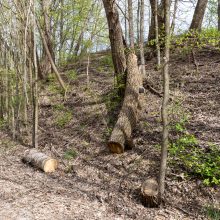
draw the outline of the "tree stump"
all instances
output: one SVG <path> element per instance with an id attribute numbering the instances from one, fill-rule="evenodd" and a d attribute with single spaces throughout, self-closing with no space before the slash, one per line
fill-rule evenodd
<path id="1" fill-rule="evenodd" d="M 22 161 L 40 169 L 47 173 L 48 172 L 53 172 L 57 169 L 58 165 L 58 161 L 57 160 L 52 158 L 48 156 L 43 153 L 40 152 L 35 149 L 31 149 L 26 151 L 24 157 L 23 156 Z"/>
<path id="2" fill-rule="evenodd" d="M 149 179 L 148 179 L 142 184 L 141 191 L 143 205 L 150 208 L 157 207 L 159 205 L 158 202 L 158 194 L 159 186 L 156 180 L 152 178 L 151 178 Z"/>
<path id="3" fill-rule="evenodd" d="M 125 149 L 125 145 L 129 145 L 129 143 L 133 143 L 131 136 L 133 130 L 136 125 L 138 113 L 138 107 L 140 106 L 139 97 L 139 89 L 142 85 L 142 76 L 138 69 L 137 58 L 135 54 L 130 52 L 127 56 L 127 74 L 125 94 L 121 110 L 119 114 L 118 119 L 115 125 L 108 143 L 108 146 L 111 152 L 121 154 L 119 153 L 123 153 Z"/>

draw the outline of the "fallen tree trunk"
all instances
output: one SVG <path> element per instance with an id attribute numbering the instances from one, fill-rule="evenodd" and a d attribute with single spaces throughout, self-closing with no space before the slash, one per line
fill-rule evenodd
<path id="1" fill-rule="evenodd" d="M 24 157 L 22 159 L 23 162 L 26 163 L 27 163 L 42 170 L 45 172 L 53 172 L 57 169 L 58 165 L 58 161 L 57 160 L 52 158 L 48 156 L 43 153 L 40 152 L 35 149 L 31 149 L 31 150 L 26 151 Z"/>
<path id="2" fill-rule="evenodd" d="M 109 147 L 111 152 L 116 153 L 123 153 L 125 149 L 125 144 L 132 148 L 133 142 L 131 136 L 132 135 L 132 131 L 136 125 L 138 112 L 139 100 L 139 89 L 142 85 L 142 76 L 138 69 L 137 58 L 135 54 L 130 52 L 127 56 L 127 74 L 125 94 L 123 103 L 119 116 L 108 143 L 108 147 Z"/>

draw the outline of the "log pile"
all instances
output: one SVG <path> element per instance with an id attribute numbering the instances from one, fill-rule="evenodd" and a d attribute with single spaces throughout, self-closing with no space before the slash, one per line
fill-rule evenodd
<path id="1" fill-rule="evenodd" d="M 58 161 L 57 160 L 50 157 L 46 155 L 45 154 L 40 152 L 35 149 L 31 149 L 26 151 L 24 157 L 23 156 L 22 161 L 42 170 L 47 173 L 48 172 L 53 172 L 57 169 L 58 165 Z"/>
<path id="2" fill-rule="evenodd" d="M 109 141 L 108 146 L 111 152 L 120 154 L 124 152 L 126 144 L 127 145 L 131 148 L 133 144 L 132 137 L 132 132 L 134 128 L 136 125 L 138 114 L 138 108 L 140 104 L 139 99 L 139 88 L 142 87 L 142 76 L 138 68 L 137 59 L 136 55 L 135 54 L 130 52 L 127 56 L 127 78 L 126 83 L 125 94 L 121 110 L 119 114 L 118 119 L 115 125 Z"/>

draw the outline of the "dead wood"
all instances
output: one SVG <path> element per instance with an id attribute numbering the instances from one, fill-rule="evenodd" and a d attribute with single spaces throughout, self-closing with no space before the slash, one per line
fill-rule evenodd
<path id="1" fill-rule="evenodd" d="M 151 92 L 152 94 L 156 95 L 161 98 L 162 96 L 163 98 L 163 94 L 155 89 L 155 88 L 152 87 L 146 79 L 143 84 L 143 87 L 147 90 Z"/>
<path id="2" fill-rule="evenodd" d="M 57 169 L 58 165 L 58 161 L 57 160 L 52 158 L 48 156 L 43 153 L 40 152 L 35 149 L 31 149 L 26 151 L 24 157 L 22 159 L 23 162 L 26 163 L 27 163 L 42 170 L 45 172 L 53 172 Z"/>
<path id="3" fill-rule="evenodd" d="M 142 184 L 141 190 L 142 200 L 143 204 L 147 207 L 153 208 L 158 206 L 158 188 L 159 188 L 158 184 L 156 180 L 152 178 L 148 179 Z"/>
<path id="4" fill-rule="evenodd" d="M 133 143 L 131 138 L 132 134 L 132 130 L 133 130 L 136 124 L 138 115 L 139 97 L 139 89 L 142 85 L 142 76 L 138 69 L 137 58 L 135 54 L 130 52 L 127 56 L 127 76 L 125 94 L 123 104 L 121 110 L 119 114 L 118 119 L 111 135 L 110 139 L 108 143 L 108 146 L 113 153 L 123 153 L 125 149 L 125 145 L 131 145 L 128 143 Z"/>

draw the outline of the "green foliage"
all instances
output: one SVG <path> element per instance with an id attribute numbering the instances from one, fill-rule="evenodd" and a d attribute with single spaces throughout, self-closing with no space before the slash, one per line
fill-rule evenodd
<path id="1" fill-rule="evenodd" d="M 77 73 L 73 68 L 72 70 L 68 71 L 67 74 L 68 79 L 73 81 L 77 79 L 78 78 Z"/>
<path id="2" fill-rule="evenodd" d="M 56 120 L 56 125 L 61 128 L 65 127 L 72 119 L 72 113 L 70 111 L 66 111 L 59 115 L 58 116 Z"/>
<path id="3" fill-rule="evenodd" d="M 73 149 L 68 149 L 64 154 L 64 159 L 69 160 L 73 159 L 77 157 L 77 152 Z"/>
<path id="4" fill-rule="evenodd" d="M 7 122 L 3 119 L 0 119 L 0 129 L 3 129 L 5 127 L 6 123 Z"/>
<path id="5" fill-rule="evenodd" d="M 106 66 L 109 67 L 113 68 L 113 63 L 112 56 L 110 55 L 105 55 L 105 56 L 101 58 L 100 63 L 100 65 L 106 67 Z"/>
<path id="6" fill-rule="evenodd" d="M 172 127 L 174 131 L 177 135 L 171 143 L 169 147 L 170 163 L 174 168 L 178 165 L 184 168 L 188 174 L 194 177 L 198 177 L 202 179 L 204 184 L 208 186 L 213 185 L 220 185 L 220 150 L 219 146 L 210 143 L 208 147 L 203 147 L 199 146 L 199 143 L 197 139 L 194 135 L 188 133 L 186 127 L 186 122 L 188 121 L 183 118 L 182 121 L 176 123 L 176 125 Z"/>
<path id="7" fill-rule="evenodd" d="M 66 126 L 72 119 L 72 112 L 66 108 L 65 107 L 63 104 L 56 104 L 56 106 L 55 104 L 53 108 L 55 111 L 55 115 L 56 119 L 55 122 L 56 126 L 59 126 L 57 127 L 62 128 Z"/>
<path id="8" fill-rule="evenodd" d="M 172 36 L 172 38 L 171 43 L 172 41 L 171 48 L 174 48 L 178 47 L 180 48 L 182 52 L 189 52 L 194 48 L 201 48 L 208 45 L 211 46 L 215 46 L 213 47 L 219 48 L 220 38 L 220 32 L 215 28 L 206 28 L 208 29 L 204 29 L 201 31 L 189 31 L 177 36 Z"/>
<path id="9" fill-rule="evenodd" d="M 205 208 L 205 213 L 208 218 L 208 219 L 213 220 L 220 220 L 220 210 L 212 206 L 209 206 Z"/>
<path id="10" fill-rule="evenodd" d="M 111 112 L 118 108 L 121 102 L 122 98 L 119 96 L 118 91 L 119 90 L 115 89 L 113 90 L 103 98 L 105 99 L 103 100 L 106 106 L 108 111 Z"/>
<path id="11" fill-rule="evenodd" d="M 56 104 L 53 106 L 54 110 L 62 111 L 65 110 L 65 106 L 62 104 Z"/>

